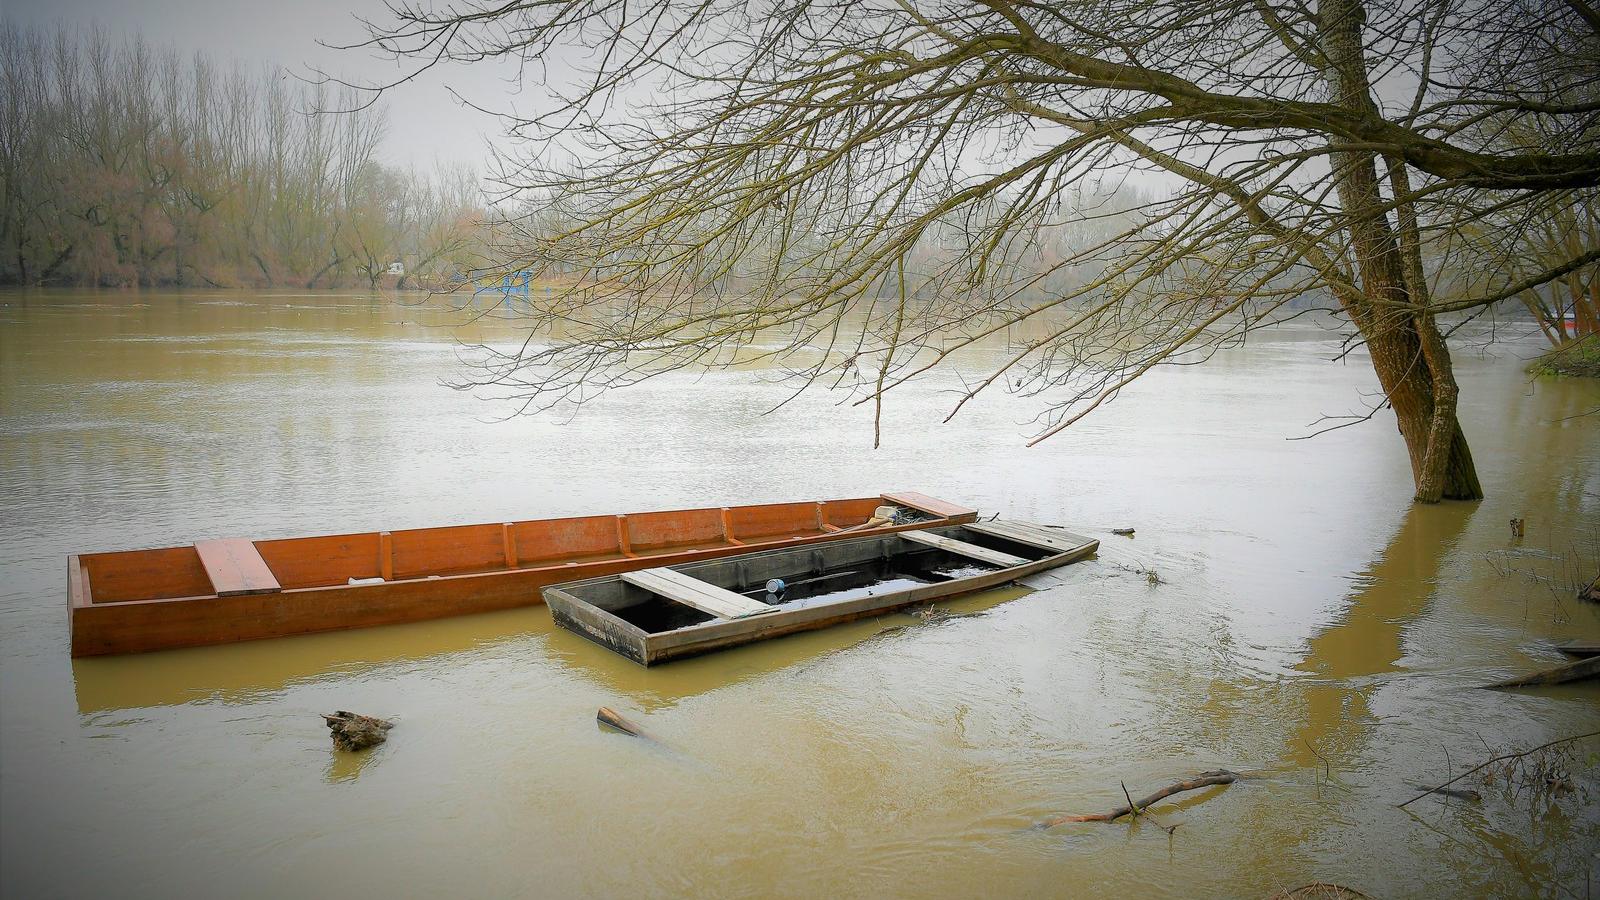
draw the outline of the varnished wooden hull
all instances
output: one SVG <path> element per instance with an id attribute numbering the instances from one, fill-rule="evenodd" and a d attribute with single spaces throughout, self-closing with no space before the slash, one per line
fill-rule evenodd
<path id="1" fill-rule="evenodd" d="M 870 586 L 835 592 L 839 599 L 785 601 L 776 595 L 766 596 L 773 609 L 737 617 L 720 617 L 701 611 L 698 621 L 675 625 L 669 616 L 645 616 L 643 606 L 672 600 L 627 583 L 626 576 L 610 576 L 546 588 L 543 594 L 557 624 L 644 666 L 838 624 L 910 606 L 993 588 L 1032 574 L 1086 558 L 1098 549 L 1098 541 L 1062 532 L 1047 532 L 1035 526 L 990 523 L 981 525 L 935 527 L 840 541 L 822 547 L 777 549 L 672 567 L 675 572 L 703 585 L 745 596 L 769 579 L 824 581 L 832 571 L 856 575 L 877 564 L 881 575 L 899 570 L 892 561 L 904 559 L 899 568 L 928 569 L 960 558 L 976 569 L 990 563 L 990 570 L 935 582 L 889 587 L 872 594 Z M 939 549 L 940 538 L 949 546 L 965 547 L 966 555 Z M 1025 555 L 1010 560 L 994 559 L 1019 552 Z M 646 625 L 647 618 L 667 624 Z"/>
<path id="2" fill-rule="evenodd" d="M 876 505 L 893 504 L 918 510 L 932 521 L 875 528 L 876 533 L 974 520 L 977 512 L 910 492 L 843 500 L 701 509 L 263 541 L 217 541 L 189 547 L 76 555 L 67 560 L 73 656 L 131 653 L 410 622 L 542 603 L 541 588 L 556 583 L 743 553 L 755 548 L 823 543 L 852 536 L 846 529 L 867 521 Z M 351 579 L 371 579 L 373 583 L 349 584 Z"/>

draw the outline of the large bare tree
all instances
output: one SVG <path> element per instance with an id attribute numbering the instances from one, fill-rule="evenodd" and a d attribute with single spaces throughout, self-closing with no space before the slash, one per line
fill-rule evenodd
<path id="1" fill-rule="evenodd" d="M 1360 0 L 1097 0 L 467 0 L 439 6 L 396 5 L 360 45 L 414 60 L 410 78 L 442 61 L 519 60 L 526 82 L 546 85 L 553 102 L 512 122 L 528 146 L 501 179 L 537 207 L 503 249 L 506 267 L 578 275 L 572 290 L 535 311 L 559 337 L 488 357 L 481 375 L 537 409 L 683 367 L 727 366 L 759 354 L 779 358 L 802 383 L 846 387 L 868 403 L 1014 325 L 1028 337 L 972 382 L 957 406 L 992 385 L 1049 393 L 1036 441 L 1063 430 L 1157 365 L 1194 361 L 1252 328 L 1326 299 L 1365 346 L 1410 455 L 1418 501 L 1483 495 L 1456 413 L 1457 388 L 1438 315 L 1470 315 L 1600 261 L 1592 244 L 1515 274 L 1462 236 L 1527 204 L 1575 204 L 1599 183 L 1600 14 L 1584 0 L 1416 0 L 1368 5 Z M 1136 209 L 1108 208 L 1109 186 L 1133 173 L 1154 173 L 1179 187 Z M 1477 278 L 1459 278 L 1460 266 L 1483 265 Z"/>

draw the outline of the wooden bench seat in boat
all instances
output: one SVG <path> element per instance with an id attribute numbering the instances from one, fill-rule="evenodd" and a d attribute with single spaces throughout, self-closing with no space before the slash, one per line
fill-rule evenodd
<path id="1" fill-rule="evenodd" d="M 243 538 L 203 540 L 195 543 L 195 549 L 217 597 L 280 592 L 280 584 L 251 541 Z"/>
<path id="2" fill-rule="evenodd" d="M 966 542 L 920 530 L 900 533 L 900 537 L 912 542 L 940 549 L 1004 568 L 1028 563 L 1028 559 Z"/>
<path id="3" fill-rule="evenodd" d="M 721 619 L 738 619 L 775 611 L 775 607 L 686 575 L 667 567 L 659 567 L 620 574 L 623 581 Z"/>
<path id="4" fill-rule="evenodd" d="M 961 516 L 972 511 L 964 507 L 928 496 L 919 492 L 909 491 L 896 491 L 882 494 L 883 499 L 891 503 L 909 507 L 942 518 Z"/>

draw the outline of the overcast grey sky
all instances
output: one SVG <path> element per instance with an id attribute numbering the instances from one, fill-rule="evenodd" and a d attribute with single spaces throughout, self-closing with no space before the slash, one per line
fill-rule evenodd
<path id="1" fill-rule="evenodd" d="M 362 51 L 332 51 L 316 42 L 350 43 L 365 34 L 354 16 L 380 18 L 386 14 L 382 0 L 0 0 L 4 18 L 21 24 L 86 26 L 97 23 L 118 34 L 141 33 L 153 43 L 172 45 L 184 53 L 202 49 L 220 63 L 273 64 L 305 75 L 315 65 L 353 80 L 390 79 L 402 71 L 397 64 Z M 417 82 L 400 87 L 389 96 L 389 132 L 381 153 L 387 163 L 431 167 L 434 158 L 482 165 L 485 139 L 495 139 L 499 128 L 493 119 L 456 103 L 445 88 L 451 87 L 487 108 L 532 108 L 541 95 L 537 89 L 519 95 L 506 78 L 516 75 L 511 68 L 482 65 L 433 70 Z"/>

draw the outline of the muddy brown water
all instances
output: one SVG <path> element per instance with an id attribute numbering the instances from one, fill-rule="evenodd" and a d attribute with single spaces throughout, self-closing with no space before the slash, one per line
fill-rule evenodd
<path id="1" fill-rule="evenodd" d="M 1033 450 L 1021 446 L 1036 401 L 999 395 L 941 427 L 951 381 L 912 387 L 886 406 L 883 450 L 871 451 L 871 411 L 813 397 L 761 417 L 783 390 L 752 372 L 660 379 L 564 417 L 491 421 L 505 410 L 439 384 L 458 370 L 453 339 L 385 298 L 350 294 L 0 293 L 0 641 L 0 876 L 7 896 L 768 896 L 1260 896 L 1315 880 L 1341 881 L 1375 896 L 1582 895 L 1600 884 L 1600 744 L 1586 743 L 1568 762 L 1575 790 L 1562 794 L 1473 783 L 1483 802 L 1395 802 L 1494 751 L 1600 728 L 1596 687 L 1489 692 L 1472 685 L 1559 662 L 1549 641 L 1600 637 L 1597 609 L 1557 598 L 1547 584 L 1595 571 L 1600 531 L 1600 416 L 1600 385 L 1529 380 L 1520 369 L 1539 344 L 1512 325 L 1488 351 L 1458 350 L 1465 422 L 1489 499 L 1413 509 L 1405 460 L 1390 418 L 1297 442 L 1317 416 L 1357 411 L 1376 386 L 1363 356 L 1336 364 L 1337 339 L 1301 324 L 1264 333 L 1206 365 L 1157 374 L 1090 419 Z M 899 614 L 646 670 L 553 626 L 544 607 L 414 625 L 137 656 L 73 661 L 68 654 L 64 559 L 70 552 L 166 545 L 219 536 L 267 537 L 874 493 L 907 487 L 1018 518 L 1062 524 L 1103 539 L 1103 553 L 1042 580 L 946 604 L 964 616 L 929 622 Z M 1027 828 L 1047 814 L 1099 812 L 1181 777 L 1221 766 L 1258 776 L 1162 805 L 1151 823 Z M 399 719 L 388 743 L 364 755 L 335 754 L 318 714 L 338 707 Z M 612 706 L 661 737 L 666 749 L 596 728 L 596 707 Z"/>

